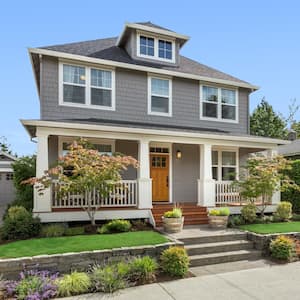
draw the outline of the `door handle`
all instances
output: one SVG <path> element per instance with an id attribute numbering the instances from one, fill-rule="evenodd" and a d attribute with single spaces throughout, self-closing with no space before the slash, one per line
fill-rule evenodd
<path id="1" fill-rule="evenodd" d="M 168 188 L 169 184 L 169 176 L 166 176 L 166 185 Z"/>

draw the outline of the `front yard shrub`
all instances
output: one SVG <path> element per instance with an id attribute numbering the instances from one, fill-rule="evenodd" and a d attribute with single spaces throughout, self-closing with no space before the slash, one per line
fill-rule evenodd
<path id="1" fill-rule="evenodd" d="M 257 216 L 256 213 L 257 209 L 255 205 L 256 204 L 250 203 L 246 205 L 241 209 L 241 214 L 246 223 L 252 223 L 256 220 Z"/>
<path id="2" fill-rule="evenodd" d="M 127 232 L 131 230 L 132 225 L 131 224 L 128 220 L 113 220 L 104 225 L 97 231 L 102 234 L 113 233 Z"/>
<path id="3" fill-rule="evenodd" d="M 94 289 L 99 292 L 111 293 L 117 290 L 125 288 L 128 284 L 127 278 L 128 278 L 130 272 L 125 263 L 120 263 L 103 266 L 94 266 L 91 277 L 92 279 Z"/>
<path id="4" fill-rule="evenodd" d="M 90 290 L 91 286 L 91 280 L 89 276 L 85 273 L 75 271 L 70 274 L 65 275 L 57 280 L 58 290 L 60 296 L 65 296 L 67 297 L 80 294 L 86 293 Z"/>
<path id="5" fill-rule="evenodd" d="M 20 281 L 10 281 L 6 283 L 6 288 L 8 296 L 15 298 L 12 299 L 25 300 L 41 300 L 53 298 L 57 295 L 57 286 L 56 284 L 57 274 L 52 274 L 48 271 L 24 271 L 20 273 Z"/>
<path id="6" fill-rule="evenodd" d="M 238 227 L 236 226 L 244 225 L 245 223 L 244 219 L 239 215 L 233 215 L 229 217 L 228 222 L 228 227 Z"/>
<path id="7" fill-rule="evenodd" d="M 77 227 L 72 227 L 66 228 L 64 234 L 67 236 L 82 235 L 86 234 L 85 233 L 85 228 L 83 227 L 79 227 L 79 226 Z"/>
<path id="8" fill-rule="evenodd" d="M 269 247 L 270 247 L 271 256 L 274 258 L 281 260 L 288 261 L 292 259 L 295 254 L 296 250 L 295 244 L 293 240 L 291 238 L 281 235 L 283 236 L 278 236 L 276 239 L 272 240 Z"/>
<path id="9" fill-rule="evenodd" d="M 46 225 L 42 227 L 41 232 L 41 236 L 44 237 L 59 237 L 64 235 L 65 233 L 65 226 L 60 224 L 52 224 L 50 225 Z"/>
<path id="10" fill-rule="evenodd" d="M 293 205 L 292 206 L 293 213 L 299 213 L 300 215 L 300 191 L 292 188 L 289 188 L 284 190 L 281 194 L 281 199 L 289 202 Z M 296 184 L 300 185 L 300 160 L 298 159 L 299 160 L 292 161 L 291 166 L 293 167 L 289 170 L 285 170 L 290 179 L 294 180 Z"/>
<path id="11" fill-rule="evenodd" d="M 219 216 L 220 215 L 219 210 L 215 209 L 213 209 L 209 211 L 209 215 L 212 216 Z"/>
<path id="12" fill-rule="evenodd" d="M 146 283 L 154 281 L 155 277 L 155 273 L 157 270 L 158 266 L 155 260 L 152 258 L 148 256 L 143 256 L 145 257 L 137 258 L 133 259 L 133 260 L 130 264 L 130 272 L 131 276 L 130 280 L 133 281 L 137 282 Z"/>
<path id="13" fill-rule="evenodd" d="M 161 266 L 163 271 L 168 274 L 175 277 L 183 277 L 187 274 L 189 266 L 189 258 L 185 249 L 181 247 L 170 247 L 162 252 L 162 254 L 160 258 L 161 262 Z"/>
<path id="14" fill-rule="evenodd" d="M 1 229 L 2 238 L 6 240 L 10 240 L 25 239 L 37 236 L 39 235 L 41 227 L 40 221 L 38 218 L 34 218 L 31 213 L 21 206 L 13 206 L 10 207 L 6 216 L 4 220 L 2 230 Z"/>
<path id="15" fill-rule="evenodd" d="M 276 211 L 274 215 L 281 221 L 288 221 L 292 216 L 292 205 L 291 203 L 286 201 L 283 201 L 279 203 L 276 209 Z"/>

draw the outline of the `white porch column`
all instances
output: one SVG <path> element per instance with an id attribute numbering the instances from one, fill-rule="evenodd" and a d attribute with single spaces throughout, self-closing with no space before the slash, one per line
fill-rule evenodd
<path id="1" fill-rule="evenodd" d="M 36 172 L 36 177 L 40 177 L 44 175 L 44 170 L 48 170 L 49 166 L 48 159 L 48 133 L 46 133 L 42 130 L 39 128 L 37 128 L 37 134 L 36 132 L 37 140 L 37 149 Z M 39 195 L 36 189 L 34 187 L 34 204 L 33 211 L 34 213 L 45 212 L 51 212 L 51 201 L 50 188 L 46 189 L 43 191 L 43 195 Z"/>
<path id="2" fill-rule="evenodd" d="M 273 195 L 271 201 L 272 205 L 276 205 L 280 203 L 281 199 L 281 191 L 279 190 L 280 191 L 276 191 Z M 278 155 L 278 151 L 275 149 L 270 149 L 268 150 L 267 151 L 267 156 L 270 157 L 274 157 L 274 156 Z M 280 184 L 279 182 L 278 184 Z"/>
<path id="3" fill-rule="evenodd" d="M 138 208 L 141 209 L 147 209 L 152 208 L 152 180 L 150 177 L 150 172 L 149 149 L 149 141 L 145 139 L 141 139 L 139 142 L 139 152 L 138 150 L 139 158 L 138 183 Z"/>
<path id="4" fill-rule="evenodd" d="M 200 150 L 200 178 L 198 181 L 198 205 L 208 207 L 215 207 L 215 181 L 212 177 L 212 144 L 199 144 Z"/>

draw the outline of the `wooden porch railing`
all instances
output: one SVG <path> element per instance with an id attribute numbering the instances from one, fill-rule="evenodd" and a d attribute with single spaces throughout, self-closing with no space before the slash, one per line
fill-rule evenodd
<path id="1" fill-rule="evenodd" d="M 215 186 L 216 188 L 216 204 L 219 205 L 226 204 L 230 204 L 237 203 L 235 204 L 241 203 L 242 200 L 237 186 L 232 185 L 232 181 L 217 181 Z"/>
<path id="2" fill-rule="evenodd" d="M 100 193 L 94 188 L 91 194 L 91 206 L 98 207 L 133 207 L 137 206 L 137 180 L 122 180 L 119 184 L 115 186 L 111 192 L 109 192 L 107 196 L 101 197 Z M 79 208 L 88 206 L 88 197 L 87 193 L 83 194 L 69 193 L 67 195 L 61 196 L 59 192 L 59 187 L 62 183 L 54 182 L 51 187 L 52 201 L 52 208 Z"/>

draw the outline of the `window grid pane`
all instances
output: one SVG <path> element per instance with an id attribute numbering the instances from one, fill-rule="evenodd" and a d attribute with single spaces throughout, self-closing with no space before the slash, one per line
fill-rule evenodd
<path id="1" fill-rule="evenodd" d="M 225 166 L 236 166 L 236 152 L 222 151 L 222 165 Z"/>
<path id="2" fill-rule="evenodd" d="M 112 86 L 112 78 L 111 71 L 107 71 L 95 69 L 91 69 L 91 85 L 95 87 L 111 88 Z"/>
<path id="3" fill-rule="evenodd" d="M 213 87 L 203 86 L 202 92 L 203 96 L 203 101 L 216 102 L 218 102 L 218 89 Z"/>
<path id="4" fill-rule="evenodd" d="M 234 105 L 236 104 L 236 94 L 234 90 L 222 89 L 221 90 L 221 95 L 222 103 Z"/>
<path id="5" fill-rule="evenodd" d="M 154 38 L 144 37 L 146 36 L 140 36 L 140 54 L 144 55 L 153 56 L 154 56 Z"/>
<path id="6" fill-rule="evenodd" d="M 155 78 L 151 78 L 151 89 L 152 95 L 167 96 L 165 97 L 169 96 L 169 80 L 159 79 Z"/>
<path id="7" fill-rule="evenodd" d="M 171 60 L 172 58 L 172 43 L 167 41 L 159 40 L 159 49 L 158 53 L 160 58 L 169 59 Z"/>
<path id="8" fill-rule="evenodd" d="M 63 65 L 63 81 L 66 83 L 76 84 L 85 85 L 85 68 L 83 67 L 68 65 Z"/>

